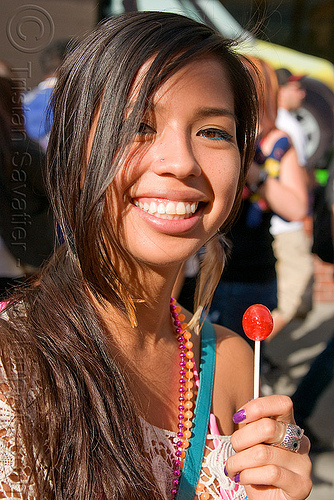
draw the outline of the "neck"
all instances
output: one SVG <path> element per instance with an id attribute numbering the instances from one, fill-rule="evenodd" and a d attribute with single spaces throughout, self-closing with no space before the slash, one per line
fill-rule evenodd
<path id="1" fill-rule="evenodd" d="M 145 273 L 145 280 L 141 282 L 137 296 L 143 302 L 136 302 L 136 316 L 138 325 L 132 329 L 129 319 L 111 304 L 105 309 L 97 305 L 103 317 L 109 337 L 108 346 L 111 354 L 126 375 L 133 396 L 144 419 L 153 424 L 166 429 L 175 430 L 179 412 L 177 404 L 180 386 L 179 361 L 180 348 L 177 341 L 176 328 L 171 311 L 170 298 L 178 270 L 169 269 L 168 273 L 157 272 Z M 136 286 L 131 288 L 136 291 Z"/>
<path id="2" fill-rule="evenodd" d="M 290 112 L 291 111 L 288 106 L 283 103 L 279 103 L 278 106 L 278 108 L 286 109 L 285 110 Z"/>
<path id="3" fill-rule="evenodd" d="M 178 272 L 178 268 L 166 270 L 166 272 L 158 271 L 143 272 L 139 283 L 129 285 L 129 290 L 136 290 L 136 292 L 130 292 L 135 305 L 135 314 L 138 326 L 132 327 L 127 316 L 110 304 L 104 309 L 97 305 L 108 329 L 112 340 L 119 344 L 126 345 L 126 349 L 147 349 L 149 345 L 154 346 L 163 339 L 170 339 L 174 342 L 175 335 L 171 324 L 170 307 L 170 299 Z"/>

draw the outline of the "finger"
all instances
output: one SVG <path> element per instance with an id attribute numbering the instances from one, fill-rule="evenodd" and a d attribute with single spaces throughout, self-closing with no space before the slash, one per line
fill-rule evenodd
<path id="1" fill-rule="evenodd" d="M 265 443 L 269 444 L 280 443 L 283 439 L 285 435 L 286 427 L 284 423 L 271 418 L 263 418 L 261 419 L 250 423 L 234 432 L 231 438 L 231 442 L 233 449 L 237 452 L 241 451 L 261 443 Z"/>
<path id="2" fill-rule="evenodd" d="M 293 405 L 291 400 L 288 396 L 282 395 L 273 395 L 255 399 L 248 402 L 239 410 L 233 415 L 233 422 L 236 424 L 246 424 L 263 418 L 270 417 L 288 423 L 294 423 L 293 410 Z"/>
<path id="3" fill-rule="evenodd" d="M 302 477 L 295 473 L 285 468 L 272 465 L 268 465 L 254 469 L 247 469 L 241 473 L 238 479 L 240 479 L 240 484 L 246 485 L 246 492 L 249 498 L 256 498 L 256 494 L 260 490 L 267 490 L 268 494 L 270 490 L 274 489 L 283 491 L 286 498 L 290 500 L 301 499 L 306 499 L 310 494 L 312 487 L 311 479 Z"/>
<path id="4" fill-rule="evenodd" d="M 301 488 L 305 486 L 308 494 L 311 483 L 310 477 L 311 467 L 311 462 L 307 454 L 307 450 L 297 454 L 268 445 L 263 444 L 236 454 L 232 456 L 227 460 L 225 468 L 227 475 L 235 481 L 245 485 L 264 485 L 282 489 L 294 498 L 307 498 L 300 495 Z"/>
<path id="5" fill-rule="evenodd" d="M 304 444 L 301 453 L 294 453 L 290 451 L 273 446 L 264 444 L 260 444 L 237 453 L 229 458 L 226 463 L 226 471 L 229 477 L 234 477 L 239 472 L 246 470 L 265 466 L 271 464 L 280 467 L 286 468 L 297 473 L 303 473 L 305 462 L 309 464 L 309 458 L 307 454 L 307 443 Z"/>

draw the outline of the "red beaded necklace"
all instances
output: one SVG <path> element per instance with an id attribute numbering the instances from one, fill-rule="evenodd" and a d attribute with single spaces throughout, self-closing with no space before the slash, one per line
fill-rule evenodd
<path id="1" fill-rule="evenodd" d="M 189 446 L 189 441 L 191 434 L 193 412 L 191 411 L 193 407 L 192 399 L 194 394 L 192 390 L 194 383 L 192 379 L 194 378 L 193 369 L 194 365 L 193 361 L 194 355 L 192 351 L 193 344 L 191 341 L 191 333 L 187 330 L 188 324 L 184 323 L 185 317 L 181 312 L 181 308 L 176 305 L 176 299 L 170 298 L 170 309 L 177 336 L 177 340 L 179 343 L 180 354 L 179 352 L 180 377 L 179 381 L 180 385 L 179 390 L 179 404 L 178 408 L 179 412 L 178 421 L 179 419 L 177 437 L 176 448 L 173 473 L 174 477 L 173 482 L 173 487 L 171 491 L 172 496 L 171 500 L 175 499 L 177 492 L 186 451 Z"/>

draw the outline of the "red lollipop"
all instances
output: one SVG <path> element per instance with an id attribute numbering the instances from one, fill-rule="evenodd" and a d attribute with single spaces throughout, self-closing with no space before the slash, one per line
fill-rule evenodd
<path id="1" fill-rule="evenodd" d="M 273 320 L 270 312 L 268 308 L 261 304 L 256 304 L 249 307 L 244 314 L 242 322 L 243 328 L 248 338 L 255 341 L 254 362 L 254 399 L 259 398 L 260 374 L 260 341 L 268 337 L 272 331 L 273 327 Z"/>
<path id="2" fill-rule="evenodd" d="M 247 309 L 243 316 L 242 324 L 244 331 L 248 338 L 255 341 L 259 341 L 263 340 L 268 337 L 271 333 L 273 329 L 273 320 L 270 312 L 268 308 L 261 304 L 254 304 Z"/>

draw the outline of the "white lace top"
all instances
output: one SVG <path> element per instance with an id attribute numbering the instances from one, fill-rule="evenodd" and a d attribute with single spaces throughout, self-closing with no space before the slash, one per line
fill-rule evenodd
<path id="1" fill-rule="evenodd" d="M 224 468 L 227 458 L 235 453 L 230 442 L 230 436 L 224 436 L 208 434 L 207 437 L 203 462 L 199 482 L 204 485 L 205 489 L 200 492 L 196 493 L 195 499 L 201 499 L 201 493 L 206 492 L 210 494 L 209 498 L 216 500 L 243 500 L 247 499 L 244 487 L 236 483 L 226 476 L 224 472 Z M 151 459 L 154 473 L 159 480 L 160 487 L 165 496 L 166 500 L 171 498 L 170 492 L 172 488 L 173 472 L 173 459 L 175 459 L 175 453 L 176 447 L 174 443 L 179 440 L 175 433 L 158 428 L 144 422 L 144 429 L 145 449 L 148 453 Z"/>
<path id="2" fill-rule="evenodd" d="M 27 468 L 25 450 L 20 436 L 16 436 L 16 418 L 4 369 L 0 361 L 0 499 L 35 500 L 34 487 L 30 486 L 27 497 L 23 491 L 29 476 L 29 469 Z M 244 487 L 236 483 L 224 474 L 224 468 L 227 458 L 234 453 L 230 440 L 230 436 L 219 436 L 215 418 L 211 413 L 210 420 L 210 433 L 207 437 L 203 462 L 200 477 L 200 482 L 206 488 L 200 492 L 196 493 L 195 499 L 201 500 L 201 493 L 206 492 L 210 494 L 209 499 L 220 500 L 246 500 L 247 498 Z M 178 439 L 175 433 L 155 427 L 142 419 L 145 451 L 151 460 L 154 474 L 157 479 L 166 500 L 170 500 L 173 480 L 173 464 L 176 448 L 175 443 Z"/>
<path id="3" fill-rule="evenodd" d="M 23 486 L 26 482 L 29 472 L 26 466 L 24 448 L 20 440 L 16 441 L 15 434 L 15 414 L 10 402 L 6 396 L 8 389 L 2 371 L 0 385 L 1 392 L 0 397 L 0 498 L 28 500 L 23 494 Z M 205 487 L 205 491 L 210 494 L 210 499 L 221 500 L 243 500 L 247 498 L 243 487 L 235 483 L 224 474 L 224 466 L 228 457 L 234 453 L 229 437 L 208 434 L 200 480 Z M 145 450 L 151 459 L 154 473 L 158 480 L 166 499 L 169 500 L 173 477 L 173 460 L 175 456 L 175 449 L 176 433 L 166 431 L 143 422 Z M 34 500 L 33 488 L 30 489 L 29 500 Z M 202 492 L 197 494 L 195 498 L 199 499 Z"/>

